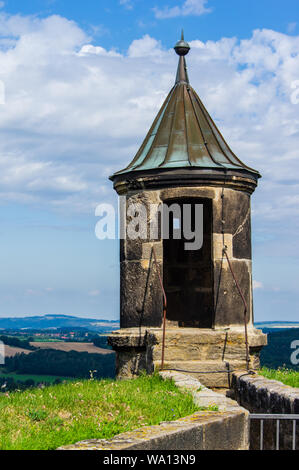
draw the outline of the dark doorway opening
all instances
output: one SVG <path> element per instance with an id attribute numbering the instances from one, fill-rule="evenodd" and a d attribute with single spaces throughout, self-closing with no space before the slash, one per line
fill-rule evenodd
<path id="1" fill-rule="evenodd" d="M 163 239 L 163 271 L 164 285 L 167 297 L 167 320 L 174 322 L 179 327 L 213 328 L 213 281 L 212 258 L 212 199 L 179 199 L 163 202 L 169 208 L 169 239 Z M 197 250 L 186 250 L 186 243 L 191 242 L 184 237 L 183 222 L 184 208 L 186 204 L 190 204 L 191 216 L 191 230 L 195 231 L 195 213 L 195 204 L 203 204 L 203 243 L 201 248 Z M 178 217 L 178 212 L 170 210 L 173 204 L 178 204 L 182 216 Z M 180 239 L 176 239 L 179 233 Z M 165 213 L 162 218 L 165 220 Z"/>

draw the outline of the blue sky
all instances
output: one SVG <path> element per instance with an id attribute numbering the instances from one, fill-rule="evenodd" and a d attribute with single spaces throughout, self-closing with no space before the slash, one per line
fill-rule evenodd
<path id="1" fill-rule="evenodd" d="M 193 13 L 185 16 L 183 14 L 163 19 L 158 19 L 154 9 L 163 10 L 167 7 L 171 8 L 184 5 L 184 1 L 166 0 L 122 0 L 111 0 L 107 2 L 99 0 L 86 0 L 82 2 L 67 0 L 29 0 L 25 2 L 21 0 L 7 0 L 5 10 L 13 14 L 37 15 L 44 17 L 55 14 L 74 20 L 85 30 L 91 33 L 95 38 L 96 43 L 100 39 L 101 46 L 110 48 L 114 47 L 121 51 L 125 52 L 132 41 L 141 34 L 147 33 L 161 40 L 165 47 L 171 47 L 182 26 L 186 29 L 186 33 L 192 37 L 198 36 L 202 41 L 217 40 L 225 36 L 229 37 L 236 36 L 240 38 L 250 37 L 253 30 L 259 28 L 267 28 L 282 32 L 288 32 L 288 28 L 298 19 L 298 2 L 294 0 L 286 0 L 283 4 L 277 0 L 225 0 L 211 0 L 206 3 L 206 8 L 212 12 L 198 16 Z"/>
<path id="2" fill-rule="evenodd" d="M 86 0 L 82 2 L 52 0 L 0 1 L 0 79 L 5 87 L 5 99 L 0 106 L 0 263 L 0 317 L 52 313 L 58 313 L 117 319 L 119 281 L 117 241 L 98 241 L 93 231 L 97 220 L 93 211 L 99 202 L 117 202 L 108 175 L 126 165 L 133 157 L 174 80 L 177 59 L 172 49 L 183 27 L 192 48 L 187 60 L 191 83 L 201 97 L 233 149 L 241 159 L 261 172 L 263 177 L 252 199 L 254 302 L 256 320 L 298 320 L 299 234 L 299 106 L 293 98 L 299 84 L 299 1 L 287 0 L 283 3 L 273 0 L 178 0 L 160 1 L 144 0 L 118 1 Z"/>

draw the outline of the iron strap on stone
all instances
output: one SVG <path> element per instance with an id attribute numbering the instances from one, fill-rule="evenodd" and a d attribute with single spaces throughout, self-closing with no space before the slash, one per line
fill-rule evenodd
<path id="1" fill-rule="evenodd" d="M 226 245 L 223 249 L 223 254 L 224 254 L 226 258 L 233 278 L 239 294 L 241 298 L 244 305 L 244 320 L 245 336 L 246 356 L 246 363 L 247 371 L 249 371 L 249 361 L 250 363 L 249 354 L 248 336 L 247 331 L 247 303 L 244 296 L 234 272 L 228 256 L 227 253 L 227 249 Z"/>
<path id="2" fill-rule="evenodd" d="M 162 342 L 161 365 L 161 371 L 170 371 L 188 373 L 193 372 L 202 374 L 225 373 L 229 374 L 235 371 L 229 368 L 226 370 L 204 371 L 188 371 L 190 370 L 164 368 L 165 347 L 166 329 L 166 319 L 167 303 L 167 299 L 160 270 L 157 260 L 156 253 L 154 245 L 152 247 L 152 251 L 154 258 L 154 262 L 156 267 L 161 288 L 163 295 L 163 324 L 162 328 L 163 328 Z"/>
<path id="3" fill-rule="evenodd" d="M 247 327 L 247 311 L 248 309 L 246 300 L 235 274 L 228 256 L 227 251 L 227 247 L 224 242 L 224 229 L 225 221 L 223 217 L 224 199 L 224 192 L 225 182 L 224 184 L 223 191 L 221 196 L 222 202 L 222 219 L 223 249 L 223 254 L 226 258 L 233 278 L 239 294 L 242 300 L 244 307 L 244 324 L 245 336 L 246 358 L 246 368 L 249 373 L 250 370 L 249 365 L 250 361 L 249 356 L 249 349 Z M 161 365 L 161 370 L 170 370 L 180 372 L 191 372 L 191 371 L 179 369 L 164 369 L 165 346 L 166 330 L 166 322 L 167 300 L 162 278 L 159 266 L 157 260 L 156 253 L 154 245 L 152 247 L 152 252 L 154 256 L 154 261 L 157 271 L 161 288 L 163 295 L 163 326 L 162 324 L 163 331 L 162 342 Z M 225 372 L 230 373 L 234 371 L 229 368 L 225 371 L 192 371 L 199 373 L 223 373 Z"/>
<path id="4" fill-rule="evenodd" d="M 157 271 L 161 288 L 163 295 L 163 330 L 162 349 L 161 366 L 161 370 L 165 369 L 164 368 L 164 361 L 165 343 L 166 323 L 166 321 L 167 299 L 163 283 L 159 266 L 157 262 L 156 252 L 155 249 L 154 244 L 152 247 L 152 252 L 154 256 L 154 262 L 156 266 Z"/>
<path id="5" fill-rule="evenodd" d="M 239 294 L 244 306 L 244 324 L 245 336 L 246 358 L 246 368 L 248 372 L 250 371 L 249 364 L 250 363 L 249 352 L 248 336 L 247 329 L 247 314 L 248 308 L 246 300 L 235 274 L 228 256 L 227 251 L 227 247 L 224 240 L 224 228 L 225 224 L 224 215 L 224 192 L 226 181 L 226 177 L 225 179 L 221 197 L 222 203 L 222 220 L 223 250 L 223 254 L 226 258 L 233 278 Z M 153 244 L 152 248 L 152 252 L 154 256 L 154 261 L 157 271 L 161 288 L 163 295 L 163 326 L 162 324 L 163 331 L 162 342 L 161 365 L 161 370 L 170 370 L 180 372 L 191 372 L 191 371 L 179 369 L 164 369 L 165 346 L 166 330 L 166 319 L 167 303 L 167 299 L 159 266 L 157 262 L 156 252 Z M 192 371 L 199 373 L 222 373 L 226 372 L 229 373 L 233 372 L 229 367 L 227 371 Z M 224 172 L 227 174 L 227 171 Z"/>
<path id="6" fill-rule="evenodd" d="M 248 308 L 246 300 L 244 295 L 241 289 L 238 281 L 236 277 L 230 261 L 227 252 L 227 247 L 225 243 L 225 232 L 224 227 L 225 229 L 224 206 L 224 195 L 227 177 L 227 170 L 225 170 L 225 175 L 224 184 L 222 189 L 221 200 L 222 209 L 221 210 L 222 237 L 223 243 L 223 254 L 226 258 L 229 266 L 229 268 L 233 278 L 239 294 L 242 300 L 244 307 L 244 326 L 245 336 L 246 358 L 246 368 L 249 373 L 249 362 L 250 364 L 249 351 L 248 337 L 247 328 L 247 314 Z"/>

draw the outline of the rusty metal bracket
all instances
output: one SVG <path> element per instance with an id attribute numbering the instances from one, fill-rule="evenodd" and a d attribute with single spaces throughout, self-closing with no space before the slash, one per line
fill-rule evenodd
<path id="1" fill-rule="evenodd" d="M 245 336 L 246 356 L 246 367 L 248 372 L 249 370 L 249 365 L 250 361 L 249 354 L 248 335 L 247 330 L 247 311 L 248 309 L 246 300 L 244 295 L 241 289 L 237 279 L 234 272 L 230 261 L 227 252 L 227 246 L 225 245 L 223 249 L 223 254 L 224 254 L 226 258 L 233 278 L 239 294 L 242 300 L 244 307 L 244 322 Z"/>
<path id="2" fill-rule="evenodd" d="M 162 347 L 161 366 L 161 370 L 163 370 L 164 366 L 165 345 L 166 327 L 166 319 L 167 303 L 167 299 L 164 287 L 160 270 L 157 260 L 155 248 L 153 244 L 152 248 L 152 252 L 154 256 L 154 262 L 156 266 L 157 271 L 161 288 L 163 295 L 163 326 Z"/>

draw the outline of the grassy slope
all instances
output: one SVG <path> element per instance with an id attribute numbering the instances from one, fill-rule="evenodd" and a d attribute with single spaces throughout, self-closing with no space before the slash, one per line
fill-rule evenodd
<path id="1" fill-rule="evenodd" d="M 197 409 L 193 402 L 191 395 L 178 390 L 171 381 L 164 381 L 158 376 L 147 376 L 128 381 L 122 381 L 104 380 L 100 381 L 84 380 L 49 387 L 42 389 L 33 389 L 23 392 L 0 395 L 0 449 L 31 449 L 35 450 L 44 449 L 52 449 L 84 439 L 95 438 L 110 438 L 119 433 L 134 429 L 147 424 L 158 424 L 162 421 L 174 420 L 192 414 Z"/>
<path id="2" fill-rule="evenodd" d="M 291 370 L 284 368 L 280 368 L 276 370 L 274 369 L 270 369 L 266 367 L 263 367 L 259 372 L 259 374 L 263 375 L 263 376 L 273 380 L 277 380 L 287 385 L 294 387 L 299 387 L 299 371 Z"/>

